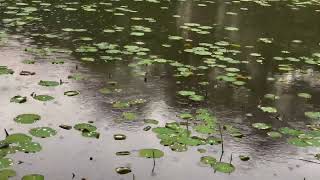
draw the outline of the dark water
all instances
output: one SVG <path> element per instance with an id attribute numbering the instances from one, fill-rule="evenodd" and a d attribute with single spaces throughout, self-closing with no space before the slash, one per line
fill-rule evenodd
<path id="1" fill-rule="evenodd" d="M 221 1 L 161 1 L 157 3 L 145 1 L 76 1 L 72 2 L 58 1 L 20 1 L 26 4 L 2 0 L 0 6 L 0 28 L 8 33 L 8 39 L 0 48 L 0 65 L 5 65 L 16 71 L 27 70 L 36 72 L 36 76 L 28 77 L 14 75 L 0 77 L 0 108 L 1 128 L 6 128 L 13 132 L 26 132 L 35 125 L 17 125 L 12 119 L 19 114 L 31 112 L 41 114 L 43 120 L 38 122 L 35 126 L 50 126 L 58 130 L 58 135 L 47 139 L 38 139 L 43 146 L 43 150 L 35 154 L 17 154 L 11 157 L 15 160 L 13 168 L 18 172 L 14 179 L 20 179 L 24 174 L 40 173 L 50 180 L 59 180 L 72 179 L 72 173 L 76 174 L 75 179 L 85 178 L 89 180 L 132 179 L 132 175 L 117 175 L 114 169 L 120 166 L 131 166 L 137 180 L 161 179 L 180 180 L 211 179 L 258 179 L 319 179 L 320 165 L 299 160 L 299 158 L 314 160 L 314 154 L 319 153 L 319 148 L 300 148 L 287 144 L 286 138 L 274 139 L 267 136 L 266 132 L 252 128 L 251 123 L 262 122 L 269 123 L 274 129 L 288 127 L 305 129 L 305 125 L 314 122 L 304 116 L 305 111 L 319 111 L 320 107 L 319 77 L 320 77 L 318 64 L 312 65 L 302 62 L 278 61 L 272 57 L 311 57 L 313 53 L 320 52 L 320 19 L 317 3 L 303 7 L 287 2 L 273 2 L 268 6 L 262 6 L 255 2 Z M 159 120 L 162 127 L 166 122 L 182 121 L 176 116 L 180 113 L 194 111 L 199 108 L 206 108 L 213 112 L 220 122 L 231 124 L 239 129 L 246 136 L 240 140 L 226 136 L 224 161 L 228 162 L 231 154 L 236 171 L 230 174 L 215 173 L 213 169 L 200 164 L 199 160 L 202 155 L 220 156 L 220 146 L 204 146 L 207 151 L 204 155 L 197 152 L 197 147 L 190 147 L 187 152 L 175 152 L 159 144 L 159 140 L 154 133 L 142 131 L 144 118 L 151 118 Z M 229 63 L 217 60 L 216 64 L 240 69 L 246 85 L 236 86 L 226 82 L 215 80 L 218 75 L 224 74 L 223 68 L 217 67 L 195 70 L 191 77 L 176 77 L 177 69 L 167 63 L 132 67 L 132 63 L 155 56 L 195 67 L 206 66 L 204 57 L 184 52 L 188 47 L 196 47 L 200 43 L 213 44 L 220 41 L 226 41 L 233 45 L 226 47 L 239 52 L 234 55 L 227 53 L 225 57 L 231 57 L 241 63 Z M 92 53 L 75 51 L 82 46 L 91 46 L 102 42 L 116 44 L 122 52 L 124 45 L 135 45 L 150 49 L 145 56 L 106 53 L 104 49 Z M 147 99 L 147 104 L 129 110 L 138 114 L 138 121 L 123 123 L 118 122 L 122 112 L 112 108 L 111 103 L 120 100 L 128 100 L 138 98 Z M 77 132 L 57 129 L 59 124 L 74 124 L 93 120 L 102 135 L 98 141 L 81 137 Z M 18 94 L 27 95 L 36 92 L 55 96 L 54 102 L 43 103 L 30 101 L 20 105 L 9 103 L 9 98 Z M 155 174 L 151 174 L 152 160 L 139 157 L 134 153 L 143 148 L 156 148 L 165 152 L 165 156 L 157 161 Z M 206 98 L 201 102 L 187 101 L 176 93 L 181 90 L 193 90 Z M 41 54 L 26 52 L 25 48 L 55 48 L 71 50 L 72 54 L 62 53 Z M 200 34 L 180 28 L 187 23 L 197 23 L 203 26 L 210 26 L 209 34 Z M 109 95 L 104 95 L 98 92 L 100 88 L 108 86 L 107 81 L 117 81 L 122 92 Z M 58 88 L 38 87 L 37 82 L 41 80 L 60 80 L 69 82 Z M 145 32 L 143 36 L 131 36 L 131 28 L 136 25 L 149 27 L 152 32 Z M 75 72 L 82 73 L 88 78 L 82 81 L 73 81 L 66 78 Z M 278 111 L 276 115 L 263 112 L 257 107 L 261 105 L 275 107 Z M 69 90 L 79 90 L 82 95 L 72 98 L 66 98 L 62 93 Z M 114 133 L 125 133 L 129 138 L 123 142 L 113 141 Z M 118 157 L 114 152 L 128 150 L 133 152 L 132 156 Z M 275 101 L 264 99 L 264 94 L 275 94 L 281 98 Z M 24 59 L 37 59 L 35 66 L 21 63 Z M 243 163 L 237 156 L 242 154 L 249 155 L 251 160 Z M 86 32 L 65 32 L 63 28 L 86 29 Z M 100 56 L 121 57 L 121 60 L 113 60 L 105 62 Z M 49 62 L 54 59 L 62 59 L 66 62 L 62 65 L 53 65 Z M 307 100 L 296 96 L 303 92 L 311 94 L 312 98 Z M 35 11 L 21 14 L 23 7 L 37 7 Z M 121 32 L 107 33 L 102 30 L 123 27 Z M 271 44 L 261 43 L 258 38 L 269 38 L 274 40 Z M 178 41 L 168 39 L 169 35 L 180 36 L 185 39 Z M 292 68 L 288 71 L 278 70 L 284 63 Z M 94 58 L 94 62 L 83 62 L 84 57 Z M 95 11 L 84 11 L 85 5 L 91 6 Z M 224 28 L 237 27 L 239 31 L 229 31 Z M 211 82 L 208 86 L 198 85 L 203 81 Z M 65 7 L 75 8 L 77 11 L 67 11 Z M 80 40 L 83 37 L 91 37 L 89 41 Z M 251 53 L 260 53 L 261 57 L 252 56 Z M 163 47 L 167 43 L 172 47 Z M 18 164 L 19 159 L 25 163 Z M 299 39 L 303 42 L 292 42 Z M 282 120 L 275 118 L 277 114 Z"/>

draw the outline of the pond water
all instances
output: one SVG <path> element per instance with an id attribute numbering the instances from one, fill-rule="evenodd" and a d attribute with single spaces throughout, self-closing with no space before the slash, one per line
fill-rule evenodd
<path id="1" fill-rule="evenodd" d="M 1 128 L 5 129 L 0 137 L 0 165 L 0 178 L 6 179 L 2 169 L 13 169 L 17 174 L 9 179 L 19 179 L 30 174 L 39 174 L 50 180 L 80 179 L 95 180 L 125 180 L 129 179 L 146 180 L 193 180 L 197 179 L 246 180 L 292 179 L 303 180 L 320 179 L 320 124 L 320 68 L 320 1 L 269 1 L 257 0 L 237 1 L 203 0 L 159 0 L 61 1 L 40 0 L 28 1 L 23 0 L 17 1 L 0 0 L 0 112 Z M 10 142 L 8 136 L 23 132 L 41 145 L 41 150 L 27 142 L 21 142 L 23 134 Z M 160 149 L 165 155 L 159 158 L 142 158 L 141 149 Z M 38 127 L 49 127 L 53 129 L 52 137 L 40 138 L 47 135 L 33 133 L 29 130 Z M 22 114 L 38 114 L 42 119 L 27 123 L 16 117 Z M 218 161 L 209 165 L 199 161 L 203 156 L 212 156 Z M 132 172 L 124 175 L 115 172 L 117 167 L 129 167 Z M 26 98 L 26 102 L 12 102 L 17 94 Z M 126 140 L 114 140 L 114 134 L 126 134 Z M 123 156 L 115 155 L 121 151 L 129 151 L 131 155 Z M 158 124 L 148 123 L 146 119 L 156 119 Z M 58 126 L 62 125 L 75 126 L 70 130 Z M 66 91 L 71 91 L 76 96 L 66 96 Z M 86 123 L 82 129 L 74 125 Z M 238 156 L 249 156 L 248 161 Z M 227 163 L 221 170 L 221 162 Z M 95 126 L 94 130 L 88 129 L 90 125 Z M 210 137 L 215 141 L 210 144 Z"/>

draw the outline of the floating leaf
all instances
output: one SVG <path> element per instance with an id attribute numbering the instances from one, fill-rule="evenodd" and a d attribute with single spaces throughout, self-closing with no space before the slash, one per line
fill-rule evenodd
<path id="1" fill-rule="evenodd" d="M 54 99 L 54 97 L 47 95 L 37 95 L 33 97 L 35 99 L 41 101 L 50 101 Z"/>
<path id="2" fill-rule="evenodd" d="M 281 138 L 282 136 L 282 134 L 278 132 L 272 131 L 271 132 L 267 132 L 267 135 L 273 138 Z"/>
<path id="3" fill-rule="evenodd" d="M 13 165 L 13 160 L 9 158 L 0 158 L 0 169 L 8 168 L 9 167 Z"/>
<path id="4" fill-rule="evenodd" d="M 135 113 L 129 112 L 124 112 L 123 114 L 122 112 L 122 117 L 126 120 L 132 121 L 133 120 L 137 119 L 137 115 Z"/>
<path id="5" fill-rule="evenodd" d="M 127 137 L 123 134 L 115 134 L 114 137 L 115 140 L 125 140 L 126 138 Z"/>
<path id="6" fill-rule="evenodd" d="M 253 127 L 259 129 L 264 130 L 269 129 L 273 126 L 263 123 L 256 123 L 252 124 Z"/>
<path id="7" fill-rule="evenodd" d="M 0 179 L 2 180 L 6 180 L 10 178 L 8 177 L 12 177 L 16 176 L 16 172 L 14 170 L 10 169 L 3 169 L 5 170 L 0 170 Z"/>
<path id="8" fill-rule="evenodd" d="M 119 167 L 115 169 L 117 173 L 123 175 L 123 174 L 127 174 L 132 172 L 130 168 L 128 167 Z"/>
<path id="9" fill-rule="evenodd" d="M 298 97 L 309 99 L 312 97 L 310 94 L 306 93 L 298 93 Z"/>
<path id="10" fill-rule="evenodd" d="M 280 128 L 279 130 L 282 134 L 294 136 L 300 136 L 298 135 L 303 134 L 303 131 L 299 130 L 297 130 L 290 128 L 286 127 L 282 127 L 284 128 Z"/>
<path id="11" fill-rule="evenodd" d="M 92 132 L 96 130 L 97 128 L 94 126 L 90 124 L 84 123 L 78 123 L 80 124 L 76 124 L 74 127 L 74 129 L 78 130 L 83 132 L 84 131 Z"/>
<path id="12" fill-rule="evenodd" d="M 35 114 L 21 114 L 14 118 L 14 121 L 18 122 L 16 123 L 27 124 L 31 124 L 41 119 L 41 117 L 39 115 Z"/>
<path id="13" fill-rule="evenodd" d="M 80 94 L 80 92 L 76 91 L 68 91 L 64 92 L 64 95 L 69 96 L 75 96 Z"/>
<path id="14" fill-rule="evenodd" d="M 306 114 L 304 115 L 312 119 L 320 119 L 320 112 L 307 112 L 303 113 Z"/>
<path id="15" fill-rule="evenodd" d="M 203 156 L 202 158 L 201 156 L 200 162 L 204 164 L 211 165 L 211 166 L 215 164 L 217 162 L 216 158 L 215 158 L 211 156 Z"/>
<path id="16" fill-rule="evenodd" d="M 29 131 L 30 134 L 36 137 L 45 138 L 53 136 L 57 134 L 56 130 L 53 129 L 49 127 L 37 127 L 39 128 L 34 128 Z"/>
<path id="17" fill-rule="evenodd" d="M 25 142 L 21 143 L 18 143 L 18 147 L 17 145 L 19 151 L 29 153 L 34 153 L 38 152 L 42 150 L 42 148 L 40 144 L 36 142 Z"/>
<path id="18" fill-rule="evenodd" d="M 260 106 L 259 108 L 264 112 L 272 113 L 276 113 L 277 111 L 278 110 L 273 107 L 264 107 Z"/>
<path id="19" fill-rule="evenodd" d="M 216 163 L 212 166 L 216 171 L 224 173 L 232 173 L 235 169 L 235 168 L 232 164 L 223 162 L 218 162 Z"/>
<path id="20" fill-rule="evenodd" d="M 170 146 L 171 150 L 174 151 L 179 152 L 183 152 L 188 150 L 187 146 L 185 144 L 175 143 L 171 145 Z"/>
<path id="21" fill-rule="evenodd" d="M 38 84 L 42 86 L 51 87 L 57 86 L 61 84 L 60 83 L 55 81 L 47 81 L 41 80 Z"/>
<path id="22" fill-rule="evenodd" d="M 10 101 L 10 102 L 21 103 L 25 103 L 27 101 L 27 97 L 23 97 L 19 95 L 12 97 Z"/>
<path id="23" fill-rule="evenodd" d="M 151 119 L 144 119 L 144 122 L 149 124 L 153 124 L 157 125 L 159 122 L 157 120 Z"/>
<path id="24" fill-rule="evenodd" d="M 132 154 L 128 151 L 119 151 L 121 152 L 116 152 L 116 155 L 119 156 L 126 156 Z"/>
<path id="25" fill-rule="evenodd" d="M 245 161 L 251 160 L 250 159 L 250 157 L 249 156 L 239 155 L 240 160 Z"/>
<path id="26" fill-rule="evenodd" d="M 31 175 L 26 175 L 22 177 L 22 180 L 45 180 L 45 179 L 43 175 L 35 174 L 29 174 Z"/>
<path id="27" fill-rule="evenodd" d="M 25 134 L 21 133 L 15 133 L 17 134 L 12 134 L 6 137 L 5 142 L 10 143 L 17 143 L 30 142 L 32 141 L 32 137 L 29 136 Z"/>
<path id="28" fill-rule="evenodd" d="M 164 156 L 164 154 L 161 150 L 155 149 L 143 149 L 139 150 L 139 155 L 140 157 L 153 158 L 160 158 Z"/>

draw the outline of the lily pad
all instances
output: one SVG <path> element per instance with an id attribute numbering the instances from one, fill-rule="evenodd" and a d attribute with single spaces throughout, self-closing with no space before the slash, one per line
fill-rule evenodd
<path id="1" fill-rule="evenodd" d="M 9 167 L 13 165 L 13 160 L 9 158 L 0 158 L 0 169 L 8 168 Z"/>
<path id="2" fill-rule="evenodd" d="M 211 156 L 203 156 L 202 158 L 201 156 L 200 162 L 204 164 L 211 165 L 211 166 L 215 164 L 217 162 L 216 158 L 215 158 Z"/>
<path id="3" fill-rule="evenodd" d="M 34 128 L 29 131 L 30 134 L 36 137 L 45 138 L 53 136 L 57 134 L 56 130 L 53 129 L 49 127 L 37 127 L 39 128 Z"/>
<path id="4" fill-rule="evenodd" d="M 123 175 L 123 174 L 127 174 L 132 172 L 130 168 L 128 167 L 119 167 L 115 169 L 117 173 Z"/>
<path id="5" fill-rule="evenodd" d="M 259 129 L 264 130 L 269 129 L 273 126 L 263 123 L 256 123 L 252 124 L 253 127 Z"/>
<path id="6" fill-rule="evenodd" d="M 25 103 L 27 101 L 27 97 L 23 96 L 25 97 L 18 95 L 13 97 L 12 97 L 10 101 L 10 102 L 21 103 Z"/>
<path id="7" fill-rule="evenodd" d="M 170 146 L 171 150 L 177 152 L 184 152 L 188 150 L 187 146 L 185 144 L 175 143 L 171 145 Z"/>
<path id="8" fill-rule="evenodd" d="M 31 124 L 35 122 L 40 120 L 42 118 L 39 115 L 35 114 L 21 114 L 14 118 L 14 121 L 18 122 L 16 123 L 27 124 Z"/>
<path id="9" fill-rule="evenodd" d="M 6 180 L 10 178 L 8 177 L 12 177 L 16 176 L 16 172 L 14 170 L 10 169 L 3 169 L 5 170 L 0 170 L 0 179 L 2 180 Z"/>
<path id="10" fill-rule="evenodd" d="M 33 97 L 35 99 L 41 101 L 50 101 L 54 99 L 54 97 L 47 95 L 37 95 Z"/>
<path id="11" fill-rule="evenodd" d="M 80 124 L 76 124 L 74 127 L 74 129 L 84 132 L 82 131 L 86 131 L 91 132 L 96 131 L 97 128 L 94 126 L 90 124 L 84 123 L 78 123 Z"/>
<path id="12" fill-rule="evenodd" d="M 29 174 L 31 175 L 26 175 L 22 177 L 22 180 L 45 180 L 44 176 L 39 174 Z"/>
<path id="13" fill-rule="evenodd" d="M 261 107 L 263 106 L 259 107 L 263 112 L 272 113 L 276 113 L 277 111 L 277 109 L 273 107 Z"/>
<path id="14" fill-rule="evenodd" d="M 250 159 L 250 157 L 248 156 L 243 155 L 239 155 L 240 160 L 245 161 L 249 161 Z"/>
<path id="15" fill-rule="evenodd" d="M 273 138 L 281 138 L 282 136 L 282 134 L 278 132 L 272 131 L 268 132 L 267 131 L 267 135 Z"/>
<path id="16" fill-rule="evenodd" d="M 307 93 L 298 93 L 298 97 L 309 99 L 313 96 Z"/>
<path id="17" fill-rule="evenodd" d="M 127 137 L 123 134 L 115 134 L 114 137 L 115 140 L 125 140 L 126 138 Z"/>
<path id="18" fill-rule="evenodd" d="M 303 131 L 290 128 L 286 127 L 282 127 L 284 128 L 280 128 L 279 130 L 282 134 L 294 136 L 300 136 L 298 135 L 303 134 Z"/>
<path id="19" fill-rule="evenodd" d="M 232 164 L 223 162 L 218 162 L 216 163 L 212 166 L 216 171 L 224 173 L 232 173 L 235 169 L 235 168 Z"/>
<path id="20" fill-rule="evenodd" d="M 30 142 L 32 141 L 32 137 L 29 136 L 25 134 L 21 133 L 15 133 L 17 134 L 12 134 L 6 137 L 5 142 L 10 143 L 19 143 Z"/>
<path id="21" fill-rule="evenodd" d="M 144 122 L 149 124 L 153 124 L 157 125 L 159 122 L 157 120 L 151 119 L 144 119 Z"/>
<path id="22" fill-rule="evenodd" d="M 25 142 L 21 143 L 18 143 L 18 147 L 17 145 L 19 151 L 27 153 L 34 153 L 38 152 L 42 150 L 42 148 L 40 144 L 36 142 Z"/>
<path id="23" fill-rule="evenodd" d="M 306 114 L 304 115 L 312 119 L 320 119 L 320 112 L 307 112 L 303 113 Z"/>
<path id="24" fill-rule="evenodd" d="M 64 95 L 69 96 L 75 96 L 80 94 L 80 92 L 76 91 L 68 91 L 64 92 Z"/>
<path id="25" fill-rule="evenodd" d="M 56 81 L 49 81 L 41 80 L 38 84 L 42 86 L 51 87 L 57 86 L 61 84 L 60 83 Z"/>
<path id="26" fill-rule="evenodd" d="M 133 120 L 137 119 L 137 115 L 135 113 L 129 112 L 124 112 L 123 114 L 122 112 L 122 117 L 126 120 L 132 121 Z"/>
<path id="27" fill-rule="evenodd" d="M 160 158 L 164 156 L 164 154 L 161 150 L 155 149 L 142 149 L 139 151 L 139 155 L 140 157 L 151 158 Z"/>
<path id="28" fill-rule="evenodd" d="M 82 136 L 86 137 L 99 139 L 100 137 L 100 133 L 94 131 L 88 132 L 90 131 L 83 131 L 82 134 Z"/>

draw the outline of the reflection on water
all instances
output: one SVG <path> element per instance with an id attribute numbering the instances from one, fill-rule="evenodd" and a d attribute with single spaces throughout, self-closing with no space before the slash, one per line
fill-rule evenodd
<path id="1" fill-rule="evenodd" d="M 272 7 L 263 7 L 253 4 L 214 1 L 206 7 L 199 6 L 198 1 L 162 2 L 158 5 L 128 1 L 112 1 L 112 5 L 101 5 L 95 3 L 97 11 L 90 13 L 86 12 L 78 13 L 69 12 L 58 6 L 61 2 L 57 1 L 35 13 L 43 19 L 19 28 L 6 27 L 11 34 L 9 43 L 1 47 L 0 58 L 1 65 L 6 65 L 18 72 L 23 69 L 37 72 L 37 76 L 25 78 L 17 75 L 0 79 L 0 94 L 1 117 L 4 121 L 2 125 L 13 132 L 20 131 L 26 132 L 31 126 L 17 126 L 11 119 L 20 113 L 37 111 L 45 120 L 38 125 L 56 126 L 62 123 L 74 124 L 80 121 L 95 121 L 101 132 L 103 138 L 97 141 L 79 138 L 79 134 L 69 131 L 59 131 L 60 136 L 54 137 L 52 141 L 41 140 L 45 149 L 37 155 L 26 156 L 20 153 L 14 158 L 26 162 L 20 165 L 15 164 L 19 177 L 34 171 L 44 174 L 49 179 L 72 179 L 72 173 L 76 173 L 76 179 L 84 178 L 97 180 L 108 179 L 130 179 L 131 176 L 118 176 L 113 170 L 118 166 L 131 165 L 137 179 L 191 179 L 266 179 L 319 178 L 318 167 L 298 160 L 299 157 L 311 158 L 318 149 L 308 148 L 297 148 L 288 145 L 285 139 L 277 141 L 267 137 L 265 133 L 250 127 L 253 122 L 266 122 L 277 128 L 286 126 L 298 128 L 302 128 L 310 121 L 302 114 L 306 111 L 318 111 L 320 99 L 318 90 L 320 74 L 317 68 L 300 63 L 285 62 L 297 68 L 289 72 L 281 72 L 277 67 L 278 63 L 272 58 L 276 56 L 307 56 L 319 50 L 320 39 L 318 35 L 320 31 L 319 16 L 316 12 L 305 7 L 295 12 L 277 1 Z M 236 157 L 241 154 L 248 154 L 252 159 L 248 162 L 242 162 L 237 158 L 232 159 L 237 171 L 229 175 L 214 173 L 212 169 L 199 164 L 199 159 L 202 155 L 197 152 L 197 147 L 190 148 L 188 152 L 175 153 L 160 145 L 154 133 L 141 131 L 144 125 L 141 121 L 125 123 L 117 123 L 122 112 L 112 109 L 111 103 L 120 100 L 129 100 L 135 98 L 147 99 L 145 106 L 134 108 L 140 117 L 158 119 L 161 126 L 168 122 L 180 120 L 175 116 L 182 112 L 193 111 L 201 107 L 209 108 L 221 122 L 230 123 L 238 127 L 245 136 L 241 141 L 226 136 L 224 161 L 228 162 L 231 152 Z M 90 54 L 74 52 L 70 55 L 53 54 L 47 58 L 37 57 L 40 63 L 33 66 L 21 65 L 20 61 L 34 57 L 24 52 L 24 48 L 32 46 L 65 48 L 73 51 L 82 45 L 104 42 L 113 43 L 123 46 L 137 42 L 143 42 L 142 47 L 150 48 L 151 54 L 195 66 L 203 65 L 203 59 L 183 52 L 183 47 L 195 45 L 200 42 L 212 43 L 223 40 L 240 46 L 241 53 L 232 58 L 248 62 L 234 65 L 250 78 L 244 87 L 236 87 L 216 80 L 216 76 L 222 73 L 221 69 L 213 68 L 203 71 L 203 75 L 183 79 L 174 76 L 176 69 L 166 64 L 154 66 L 127 66 L 134 58 L 125 55 L 121 61 L 105 63 L 98 61 L 91 63 L 77 61 L 81 58 L 89 56 L 98 60 L 104 52 Z M 148 146 L 163 150 L 167 156 L 157 162 L 156 176 L 151 176 L 150 169 L 152 162 L 135 156 L 128 158 L 114 156 L 115 152 L 123 150 L 135 151 Z M 56 96 L 54 103 L 28 103 L 22 106 L 16 106 L 8 102 L 8 98 L 18 94 L 31 94 L 34 90 Z M 177 95 L 177 91 L 184 89 L 197 89 L 202 95 L 207 94 L 204 102 L 187 104 Z M 35 83 L 42 79 L 50 79 L 57 80 L 61 78 L 68 82 L 59 90 L 40 89 Z M 181 28 L 186 23 L 196 23 L 214 27 L 210 33 L 203 36 Z M 122 92 L 109 96 L 101 95 L 98 90 L 107 85 L 107 81 L 117 81 Z M 130 35 L 131 25 L 143 25 L 153 30 L 142 37 L 134 37 Z M 78 72 L 86 74 L 89 79 L 75 83 L 67 78 L 75 69 L 76 63 L 79 67 Z M 281 120 L 256 108 L 262 103 L 276 107 Z M 15 5 L 10 2 L 1 3 L 0 19 L 7 19 L 16 16 L 6 13 L 9 7 Z M 124 143 L 114 143 L 112 137 L 113 133 L 125 133 L 130 138 Z M 70 99 L 63 98 L 63 92 L 75 89 L 81 92 L 80 98 Z M 190 40 L 186 42 L 168 43 L 168 35 L 178 35 Z M 133 11 L 122 16 L 112 14 L 108 11 L 116 12 L 122 4 Z M 112 34 L 103 33 L 103 29 L 114 27 L 116 25 L 126 30 Z M 207 154 L 218 157 L 220 153 L 220 146 L 210 146 Z M 300 92 L 308 92 L 314 97 L 310 100 L 304 100 L 295 96 Z M 86 32 L 66 33 L 61 28 L 85 28 Z M 281 98 L 276 101 L 269 101 L 263 98 L 266 93 L 273 93 Z M 65 59 L 65 65 L 53 66 L 47 62 L 54 59 Z M 258 38 L 273 38 L 274 44 L 260 44 Z M 199 86 L 198 81 L 210 81 L 211 85 L 207 87 Z M 239 31 L 226 31 L 224 27 L 239 27 Z M 56 34 L 57 38 L 48 38 L 39 34 Z M 70 3 L 70 7 L 79 8 L 86 3 L 77 4 Z M 94 40 L 89 42 L 81 41 L 81 37 L 90 37 Z M 131 19 L 138 18 L 154 18 L 150 21 L 144 19 L 136 22 Z M 291 43 L 294 39 L 303 40 L 301 44 Z M 250 53 L 260 53 L 262 57 L 252 57 Z M 165 48 L 160 45 L 169 43 L 171 47 Z M 143 72 L 148 75 L 138 76 L 137 72 Z M 24 35 L 13 39 L 14 34 Z M 87 159 L 94 155 L 93 162 Z M 254 117 L 246 116 L 250 112 Z M 282 51 L 289 51 L 289 55 Z"/>

